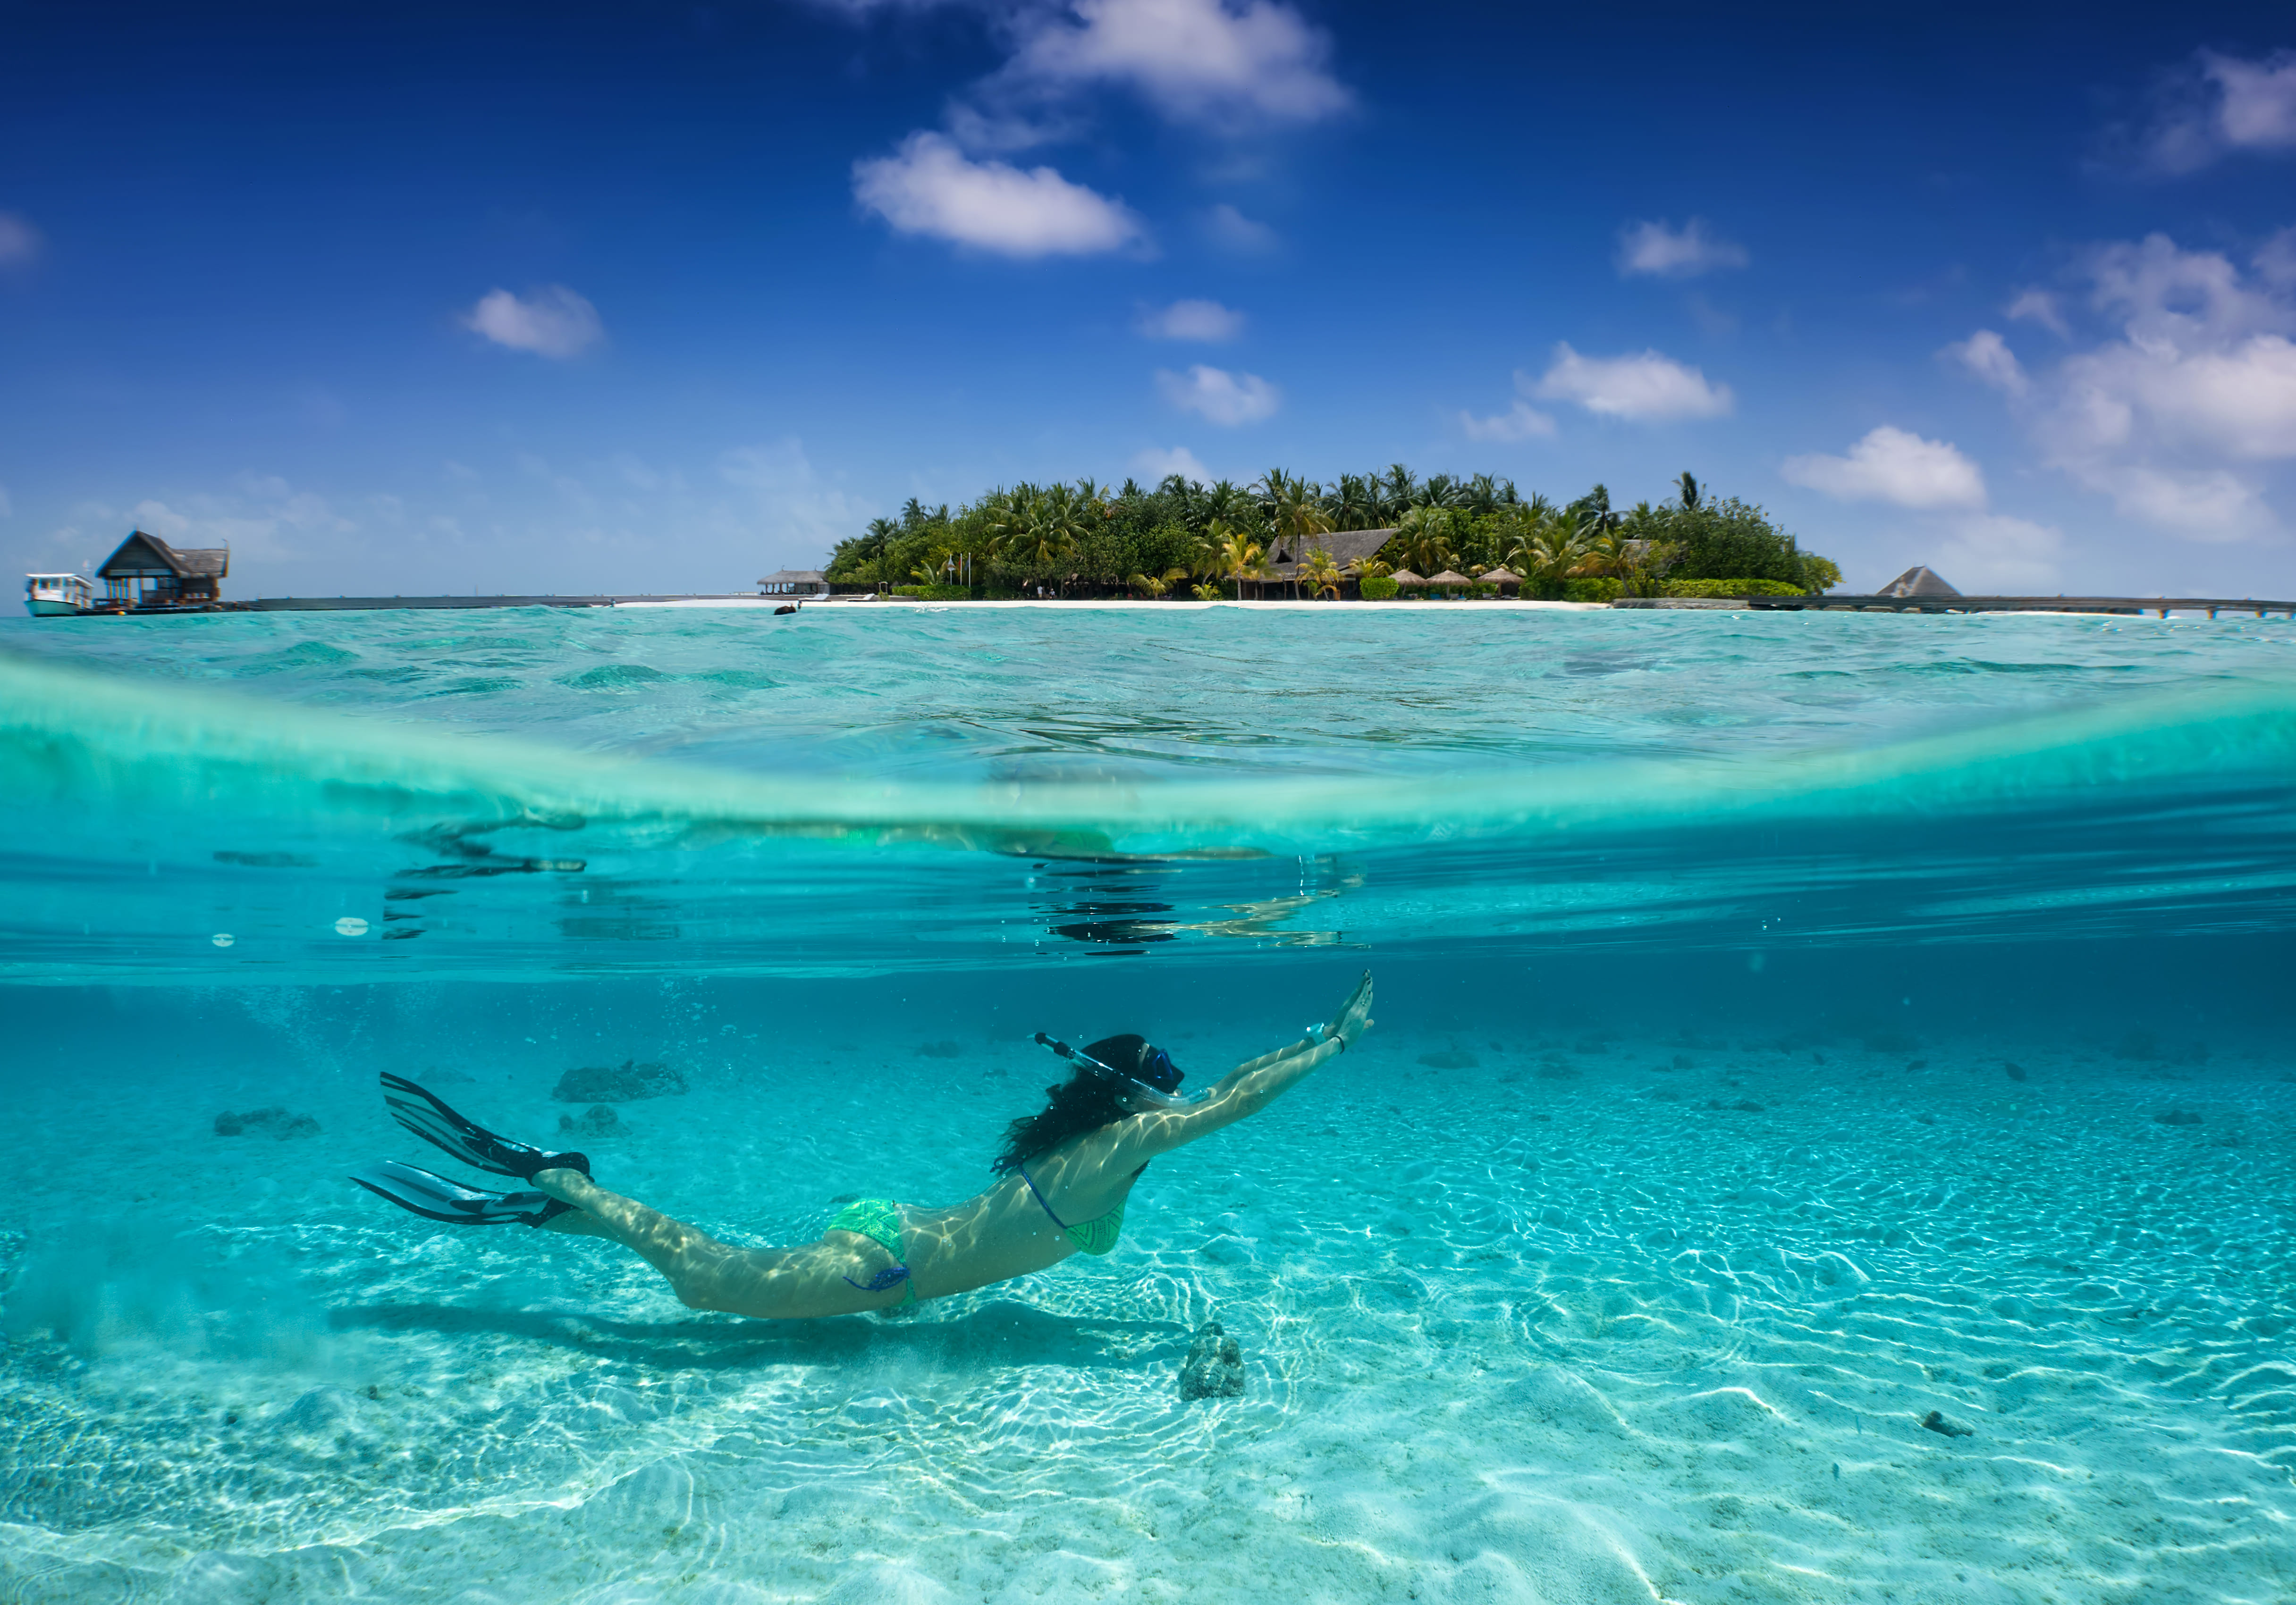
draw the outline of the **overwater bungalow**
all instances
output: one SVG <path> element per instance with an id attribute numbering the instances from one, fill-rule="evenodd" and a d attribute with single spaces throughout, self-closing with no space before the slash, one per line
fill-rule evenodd
<path id="1" fill-rule="evenodd" d="M 829 594 L 829 586 L 824 571 L 782 569 L 762 577 L 758 582 L 760 595 L 781 597 L 808 597 Z"/>
<path id="2" fill-rule="evenodd" d="M 96 576 L 105 583 L 102 608 L 139 610 L 212 606 L 218 599 L 220 580 L 228 574 L 229 547 L 208 549 L 175 549 L 159 536 L 135 529 L 100 567 Z"/>

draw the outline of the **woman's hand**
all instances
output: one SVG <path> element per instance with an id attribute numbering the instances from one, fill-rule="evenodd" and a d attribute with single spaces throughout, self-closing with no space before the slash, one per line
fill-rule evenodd
<path id="1" fill-rule="evenodd" d="M 1369 971 L 1365 971 L 1353 992 L 1325 1030 L 1328 1036 L 1339 1038 L 1349 1048 L 1374 1024 L 1370 1013 L 1374 992 L 1373 979 Z"/>

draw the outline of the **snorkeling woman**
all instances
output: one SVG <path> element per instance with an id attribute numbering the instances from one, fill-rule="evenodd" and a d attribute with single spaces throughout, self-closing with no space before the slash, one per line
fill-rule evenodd
<path id="1" fill-rule="evenodd" d="M 433 1219 L 461 1224 L 521 1224 L 608 1239 L 627 1247 L 660 1272 L 686 1306 L 768 1319 L 810 1319 L 881 1310 L 974 1290 L 1045 1269 L 1076 1252 L 1105 1255 L 1116 1246 L 1128 1194 L 1149 1161 L 1256 1112 L 1358 1038 L 1371 1024 L 1372 979 L 1366 972 L 1336 1017 L 1299 1041 L 1238 1066 L 1207 1093 L 1191 1100 L 1177 1094 L 1183 1075 L 1167 1053 L 1136 1036 L 1111 1036 L 1080 1052 L 1038 1034 L 1037 1040 L 1071 1064 L 1070 1079 L 1048 1088 L 1048 1107 L 1013 1123 L 993 1168 L 1000 1179 L 979 1197 L 938 1210 L 870 1198 L 847 1207 L 816 1242 L 791 1248 L 740 1249 L 598 1185 L 580 1153 L 548 1153 L 485 1132 L 415 1084 L 385 1072 L 385 1099 L 402 1125 L 475 1167 L 527 1181 L 535 1191 L 505 1193 L 473 1189 L 395 1160 L 373 1167 L 350 1178 L 400 1207 Z"/>

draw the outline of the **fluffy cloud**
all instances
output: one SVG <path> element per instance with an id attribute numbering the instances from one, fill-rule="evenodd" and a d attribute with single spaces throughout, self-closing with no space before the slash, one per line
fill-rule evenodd
<path id="1" fill-rule="evenodd" d="M 2266 466 L 2296 459 L 2296 283 L 2280 272 L 2281 235 L 2267 242 L 2245 274 L 2222 253 L 2183 251 L 2163 234 L 2094 250 L 2080 264 L 2088 308 L 2112 333 L 2020 386 L 2003 378 L 2024 373 L 2000 337 L 1983 331 L 1951 351 L 2021 405 L 2046 460 L 2084 487 L 2111 495 L 2125 514 L 2194 539 L 2234 540 L 2271 531 L 2280 521 L 2266 499 Z"/>
<path id="2" fill-rule="evenodd" d="M 2002 514 L 1978 513 L 1948 520 L 1940 530 L 1945 541 L 1930 565 L 1968 594 L 2045 595 L 2057 584 L 2063 535 L 2057 528 Z"/>
<path id="3" fill-rule="evenodd" d="M 1745 267 L 1751 259 L 1743 247 L 1712 235 L 1703 219 L 1693 217 L 1677 231 L 1662 220 L 1638 222 L 1620 231 L 1617 266 L 1622 276 L 1642 275 L 1671 278 L 1690 278 L 1719 269 Z"/>
<path id="4" fill-rule="evenodd" d="M 108 507 L 85 506 L 73 511 L 94 523 L 127 525 L 157 534 L 172 545 L 193 547 L 230 546 L 236 564 L 250 558 L 272 561 L 320 555 L 336 549 L 326 537 L 353 534 L 358 525 L 339 514 L 323 496 L 296 489 L 281 476 L 242 474 L 227 492 L 193 492 L 173 503 L 146 498 L 119 514 Z"/>
<path id="5" fill-rule="evenodd" d="M 1955 361 L 1983 382 L 2013 396 L 2022 396 L 2030 388 L 2030 381 L 2019 361 L 1998 332 L 1980 329 L 1965 340 L 1948 345 L 1940 354 Z"/>
<path id="6" fill-rule="evenodd" d="M 1204 231 L 1213 244 L 1237 256 L 1266 256 L 1276 250 L 1282 243 L 1281 237 L 1274 228 L 1244 214 L 1230 203 L 1222 202 L 1213 205 L 1204 216 Z"/>
<path id="7" fill-rule="evenodd" d="M 1506 413 L 1482 418 L 1464 410 L 1458 414 L 1459 425 L 1467 438 L 1479 441 L 1517 442 L 1531 438 L 1550 437 L 1556 431 L 1554 418 L 1533 408 L 1525 400 L 1517 399 Z M 1518 388 L 1528 385 L 1527 376 L 1517 373 Z"/>
<path id="8" fill-rule="evenodd" d="M 1147 448 L 1135 454 L 1129 465 L 1135 474 L 1152 485 L 1175 473 L 1197 483 L 1210 483 L 1214 477 L 1191 451 L 1182 446 L 1168 449 Z"/>
<path id="9" fill-rule="evenodd" d="M 1288 5 L 1267 0 L 1074 0 L 1025 29 L 1013 59 L 990 88 L 1016 85 L 1054 90 L 1088 89 L 1107 83 L 1130 87 L 1174 119 L 1228 131 L 1256 123 L 1316 121 L 1347 110 L 1352 96 L 1329 72 L 1330 40 Z"/>
<path id="10" fill-rule="evenodd" d="M 1709 382 L 1700 370 L 1674 361 L 1653 350 L 1609 358 L 1584 357 L 1566 343 L 1560 343 L 1552 364 L 1532 390 L 1540 398 L 1572 402 L 1593 413 L 1637 422 L 1653 422 L 1726 415 L 1733 409 L 1734 397 L 1726 386 Z"/>
<path id="11" fill-rule="evenodd" d="M 37 258 L 45 246 L 44 237 L 37 227 L 19 214 L 0 211 L 0 267 L 28 265 Z"/>
<path id="12" fill-rule="evenodd" d="M 2013 320 L 2023 319 L 2036 322 L 2061 335 L 2070 335 L 2070 330 L 2058 297 L 2051 292 L 2038 289 L 2028 289 L 2017 294 L 2005 309 L 2005 315 Z"/>
<path id="13" fill-rule="evenodd" d="M 1842 500 L 1881 501 L 1912 509 L 1977 508 L 1985 504 L 1986 492 L 1980 469 L 1950 443 L 1928 439 L 1886 424 L 1874 429 L 1841 456 L 1817 454 L 1788 457 L 1781 469 L 1786 480 Z"/>
<path id="14" fill-rule="evenodd" d="M 556 359 L 570 359 L 603 339 L 603 323 L 591 302 L 565 285 L 548 285 L 522 299 L 500 287 L 490 291 L 462 319 L 464 326 L 499 345 Z"/>
<path id="15" fill-rule="evenodd" d="M 1001 161 L 972 161 L 945 135 L 917 131 L 903 141 L 894 156 L 860 160 L 854 167 L 855 197 L 865 209 L 881 216 L 898 232 L 921 234 L 1015 258 L 1100 254 L 1122 249 L 1144 238 L 1139 219 L 1120 202 L 1070 182 L 1048 165 L 1024 171 Z"/>
<path id="16" fill-rule="evenodd" d="M 1215 367 L 1196 364 L 1184 374 L 1160 370 L 1156 374 L 1157 386 L 1166 400 L 1180 411 L 1195 413 L 1214 424 L 1229 427 L 1260 422 L 1274 414 L 1280 405 L 1280 389 L 1264 379 L 1249 373 L 1234 373 Z"/>
<path id="17" fill-rule="evenodd" d="M 1218 343 L 1234 339 L 1243 331 L 1244 315 L 1214 301 L 1203 299 L 1181 299 L 1163 307 L 1144 309 L 1137 323 L 1139 332 L 1149 338 Z"/>
<path id="18" fill-rule="evenodd" d="M 2235 151 L 2280 152 L 2296 150 L 2296 52 L 2283 50 L 2251 61 L 2205 49 L 2198 52 L 2190 67 L 2165 80 L 2156 119 L 2140 142 L 2143 164 L 2167 174 L 2188 174 Z"/>
<path id="19" fill-rule="evenodd" d="M 875 509 L 826 481 L 812 465 L 800 440 L 793 437 L 773 442 L 728 450 L 721 454 L 717 464 L 720 478 L 739 490 L 749 505 L 738 511 L 738 521 L 752 528 L 761 524 L 775 531 L 775 545 L 770 559 L 758 559 L 771 568 L 814 547 L 825 551 L 865 525 Z"/>

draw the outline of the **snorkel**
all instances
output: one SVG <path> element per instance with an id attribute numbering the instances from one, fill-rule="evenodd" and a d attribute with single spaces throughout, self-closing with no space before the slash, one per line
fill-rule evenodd
<path id="1" fill-rule="evenodd" d="M 1169 1087 L 1160 1087 L 1138 1077 L 1117 1069 L 1093 1056 L 1038 1031 L 1032 1040 L 1057 1056 L 1115 1085 L 1121 1094 L 1128 1101 L 1160 1110 L 1181 1110 L 1202 1101 L 1204 1093 L 1184 1098 L 1176 1093 L 1184 1075 L 1163 1050 L 1142 1044 L 1142 1064 L 1152 1073 L 1169 1077 Z"/>

